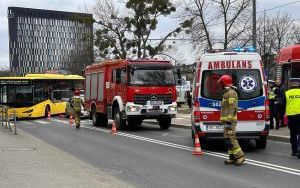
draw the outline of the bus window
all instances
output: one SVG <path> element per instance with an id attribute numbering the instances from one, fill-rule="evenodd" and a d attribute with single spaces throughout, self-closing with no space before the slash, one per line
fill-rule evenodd
<path id="1" fill-rule="evenodd" d="M 52 97 L 50 98 L 54 101 L 64 101 L 64 102 L 68 101 L 68 99 L 72 97 L 72 91 L 70 90 L 53 90 L 52 93 Z"/>

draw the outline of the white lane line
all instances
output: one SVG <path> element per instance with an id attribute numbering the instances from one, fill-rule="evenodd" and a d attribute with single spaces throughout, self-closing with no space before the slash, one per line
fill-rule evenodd
<path id="1" fill-rule="evenodd" d="M 32 125 L 34 123 L 27 121 L 22 121 L 22 123 Z M 17 123 L 18 125 L 18 122 Z"/>
<path id="2" fill-rule="evenodd" d="M 67 120 L 53 119 L 51 120 L 53 121 L 66 124 L 69 122 Z"/>
<path id="3" fill-rule="evenodd" d="M 52 123 L 50 121 L 36 120 L 33 121 L 41 124 L 47 124 Z"/>
<path id="4" fill-rule="evenodd" d="M 300 170 L 273 164 L 254 160 L 250 159 L 246 159 L 245 163 L 252 165 L 261 167 L 287 173 L 300 176 Z M 153 143 L 171 147 L 188 151 L 192 151 L 193 149 L 194 148 L 190 147 L 173 143 L 158 140 L 139 136 L 120 132 L 117 132 L 119 133 L 115 133 L 118 135 L 135 139 Z M 217 157 L 222 158 L 228 158 L 228 155 L 222 153 L 205 151 L 205 154 L 208 155 Z M 101 132 L 110 133 L 110 130 L 99 128 L 87 126 L 82 126 L 82 128 L 85 128 L 99 131 Z"/>
<path id="5" fill-rule="evenodd" d="M 167 133 L 166 133 L 161 136 L 165 136 L 169 134 Z"/>

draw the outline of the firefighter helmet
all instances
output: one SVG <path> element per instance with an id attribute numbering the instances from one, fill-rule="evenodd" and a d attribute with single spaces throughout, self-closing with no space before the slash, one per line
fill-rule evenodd
<path id="1" fill-rule="evenodd" d="M 74 92 L 75 97 L 76 96 L 80 96 L 80 90 L 78 89 L 77 88 Z"/>
<path id="2" fill-rule="evenodd" d="M 217 83 L 219 83 L 223 86 L 226 87 L 227 86 L 228 87 L 233 85 L 232 81 L 232 77 L 229 75 L 225 75 L 221 76 Z"/>

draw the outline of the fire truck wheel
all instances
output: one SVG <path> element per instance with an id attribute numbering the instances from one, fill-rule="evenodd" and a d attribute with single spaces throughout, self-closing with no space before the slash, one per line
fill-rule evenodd
<path id="1" fill-rule="evenodd" d="M 103 114 L 101 115 L 100 116 L 99 125 L 102 127 L 106 127 L 108 123 L 108 119 L 107 115 Z"/>
<path id="2" fill-rule="evenodd" d="M 116 128 L 119 130 L 124 128 L 126 124 L 126 120 L 123 120 L 122 117 L 121 113 L 119 109 L 119 107 L 116 107 L 114 111 L 114 118 L 113 118 L 116 124 Z"/>
<path id="3" fill-rule="evenodd" d="M 159 125 L 162 130 L 164 130 L 169 129 L 169 128 L 171 124 L 171 117 L 167 117 L 169 116 L 165 117 L 162 117 L 158 118 Z"/>
<path id="4" fill-rule="evenodd" d="M 93 125 L 94 126 L 96 126 L 100 124 L 100 119 L 99 115 L 96 111 L 96 109 L 94 106 L 92 109 L 91 117 Z"/>

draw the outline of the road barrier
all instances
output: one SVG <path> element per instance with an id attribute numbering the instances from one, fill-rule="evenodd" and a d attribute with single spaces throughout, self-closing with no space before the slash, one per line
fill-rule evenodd
<path id="1" fill-rule="evenodd" d="M 5 128 L 9 129 L 12 132 L 14 132 L 14 134 L 17 134 L 16 119 L 16 113 L 14 108 L 8 106 L 2 105 L 0 105 L 0 109 L 1 123 L 2 127 Z M 12 128 L 13 126 L 14 130 Z"/>

